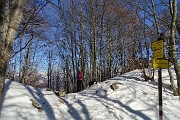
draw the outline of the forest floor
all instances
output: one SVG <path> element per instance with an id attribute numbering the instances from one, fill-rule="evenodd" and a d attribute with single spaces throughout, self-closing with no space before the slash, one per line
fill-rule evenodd
<path id="1" fill-rule="evenodd" d="M 155 74 L 155 81 L 147 82 L 146 83 L 142 77 L 141 78 L 142 74 L 140 70 L 134 70 L 134 71 L 109 79 L 101 83 L 92 86 L 78 93 L 74 93 L 68 94 L 64 97 L 61 98 L 55 95 L 53 91 L 47 91 L 43 89 L 36 88 L 29 86 L 23 85 L 17 82 L 14 82 L 10 80 L 6 80 L 3 103 L 1 109 L 0 120 L 156 120 L 160 118 L 158 116 L 159 108 L 157 80 L 157 71 Z M 180 100 L 179 96 L 173 96 L 170 89 L 170 85 L 169 78 L 167 70 L 163 70 L 162 74 L 163 78 L 163 116 L 164 120 L 180 120 Z M 119 88 L 112 90 L 110 86 L 115 82 Z M 34 102 L 39 107 L 35 107 L 31 104 Z"/>

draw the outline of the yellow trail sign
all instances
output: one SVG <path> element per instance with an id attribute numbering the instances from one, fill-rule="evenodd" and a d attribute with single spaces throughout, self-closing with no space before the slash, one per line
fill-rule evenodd
<path id="1" fill-rule="evenodd" d="M 169 68 L 169 61 L 166 59 L 153 59 L 153 68 L 164 68 L 165 69 Z"/>
<path id="2" fill-rule="evenodd" d="M 160 50 L 153 51 L 153 57 L 154 59 L 163 58 L 164 56 L 164 49 L 158 49 Z"/>
<path id="3" fill-rule="evenodd" d="M 154 51 L 159 49 L 163 49 L 164 45 L 164 44 L 163 40 L 157 40 L 159 41 L 152 42 L 151 47 L 152 45 L 152 50 Z"/>

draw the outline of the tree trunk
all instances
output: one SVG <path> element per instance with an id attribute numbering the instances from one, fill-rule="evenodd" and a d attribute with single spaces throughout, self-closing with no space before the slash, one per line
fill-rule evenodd
<path id="1" fill-rule="evenodd" d="M 84 18 L 83 16 L 83 12 L 82 7 L 83 9 L 82 5 L 83 6 L 82 0 L 80 0 L 80 50 L 81 62 L 81 66 L 83 74 L 83 79 L 84 85 L 83 83 L 84 87 L 86 87 L 87 79 L 85 79 L 86 74 L 85 65 L 85 52 L 84 37 L 84 26 L 83 22 Z"/>
<path id="2" fill-rule="evenodd" d="M 93 36 L 94 41 L 93 44 L 94 42 L 93 48 L 94 46 L 93 51 L 93 58 L 94 56 L 93 61 L 94 59 L 93 63 L 95 64 L 93 66 L 94 70 L 93 68 L 94 73 L 93 77 L 94 75 L 94 80 L 97 82 L 98 81 L 97 76 L 97 65 L 96 60 L 97 62 L 96 58 L 97 60 L 97 35 L 96 22 L 95 14 L 93 14 L 93 34 L 94 38 Z M 93 9 L 93 11 L 94 11 L 94 10 Z"/>
<path id="3" fill-rule="evenodd" d="M 20 58 L 19 62 L 20 60 L 19 67 L 19 80 L 21 84 L 22 82 L 22 78 L 21 80 L 22 75 L 21 77 L 22 67 L 22 49 L 21 51 L 22 47 L 22 41 L 23 37 L 22 35 L 19 39 L 20 49 L 21 50 L 20 52 L 20 56 L 19 60 Z"/>
<path id="4" fill-rule="evenodd" d="M 30 85 L 31 85 L 30 81 L 29 80 L 29 74 L 30 60 L 30 55 L 31 49 L 30 51 L 31 47 L 31 42 L 29 46 L 28 45 L 28 49 L 24 54 L 24 61 L 23 74 L 22 78 L 20 82 L 24 84 L 24 83 Z M 20 56 L 21 58 L 21 54 L 20 52 Z M 20 61 L 21 63 L 21 60 Z"/>
<path id="5" fill-rule="evenodd" d="M 5 77 L 8 63 L 10 59 L 11 55 L 13 49 L 12 48 L 14 40 L 15 35 L 21 21 L 23 16 L 23 8 L 26 2 L 26 0 L 13 0 L 12 9 L 9 18 L 8 17 L 8 13 L 9 13 L 8 9 L 9 7 L 8 0 L 1 0 L 0 4 L 1 3 L 0 14 L 0 27 L 2 27 L 0 31 L 0 33 L 2 36 L 2 38 L 0 38 L 0 46 L 1 44 L 0 52 L 0 103 L 2 99 L 2 92 L 5 80 Z M 8 21 L 9 19 L 9 23 L 7 26 Z M 7 31 L 7 33 L 5 32 Z M 7 30 L 6 29 L 7 27 Z"/>
<path id="6" fill-rule="evenodd" d="M 173 75 L 169 67 L 168 70 L 168 71 L 170 78 L 171 87 L 173 91 L 173 95 L 177 96 L 178 94 L 178 92 L 174 83 L 174 80 Z"/>
<path id="7" fill-rule="evenodd" d="M 9 17 L 7 13 L 9 12 L 8 9 L 9 9 L 8 4 L 9 6 L 8 2 L 9 4 L 8 0 L 1 0 L 0 3 L 0 105 L 2 102 L 2 98 L 3 90 L 5 82 L 5 77 L 7 69 L 8 60 L 6 56 L 4 45 L 5 41 L 8 28 Z"/>
<path id="8" fill-rule="evenodd" d="M 111 40 L 111 36 L 110 32 L 111 32 L 110 28 L 106 28 L 108 29 L 107 32 L 107 42 L 108 56 L 108 61 L 107 66 L 108 64 L 108 78 L 111 78 L 113 76 L 111 75 L 112 69 L 112 49 Z M 109 27 L 109 26 L 108 25 L 108 27 Z"/>
<path id="9" fill-rule="evenodd" d="M 158 37 L 160 33 L 160 28 L 157 18 L 155 7 L 154 0 L 151 0 L 152 9 L 151 10 L 153 14 L 153 17 L 155 22 L 157 35 Z M 154 73 L 155 71 L 153 67 L 153 69 L 153 80 L 154 78 Z"/>
<path id="10" fill-rule="evenodd" d="M 70 87 L 69 83 L 69 79 L 71 79 L 70 76 L 69 69 L 68 60 L 66 60 L 65 63 L 65 67 L 66 75 L 66 79 L 65 83 L 66 91 L 67 95 L 70 91 L 70 88 L 69 85 Z"/>
<path id="11" fill-rule="evenodd" d="M 100 40 L 100 49 L 99 53 L 101 53 L 99 55 L 100 59 L 99 57 L 100 61 L 99 70 L 100 71 L 99 76 L 99 82 L 103 81 L 102 80 L 102 50 L 103 44 L 102 46 L 103 42 L 104 30 L 104 22 L 103 24 L 104 20 L 105 8 L 105 2 L 103 5 L 102 11 L 103 10 L 101 18 L 101 22 L 100 25 L 101 29 Z"/>
<path id="12" fill-rule="evenodd" d="M 52 49 L 51 51 L 49 47 L 49 54 L 48 58 L 49 56 L 48 60 L 49 58 L 48 69 L 47 75 L 48 77 L 48 86 L 47 87 L 51 90 L 52 85 L 51 87 L 52 79 Z"/>
<path id="13" fill-rule="evenodd" d="M 178 92 L 180 96 L 180 68 L 177 57 L 176 50 L 175 35 L 176 24 L 177 12 L 177 1 L 175 0 L 174 1 L 170 6 L 171 6 L 171 9 L 173 12 L 171 24 L 170 35 L 170 48 L 171 48 L 170 52 L 172 60 L 174 67 L 174 68 L 176 75 L 177 78 Z"/>
<path id="14" fill-rule="evenodd" d="M 73 74 L 72 85 L 73 89 L 72 87 L 73 92 L 75 92 L 76 86 L 76 68 L 77 70 L 76 66 L 77 68 L 76 53 L 77 49 L 76 45 L 77 47 L 76 43 L 75 32 L 76 30 L 74 29 L 75 23 L 74 18 L 75 20 L 75 15 L 74 2 L 73 0 L 69 1 L 71 2 L 70 5 L 70 12 L 71 16 L 70 25 L 71 23 L 70 28 L 70 35 L 71 39 L 70 37 L 71 41 L 71 54 L 72 58 L 71 58 L 73 70 Z"/>
<path id="15" fill-rule="evenodd" d="M 0 104 L 2 101 L 1 102 L 2 98 L 3 90 L 5 82 L 5 77 L 7 68 L 7 64 L 8 62 L 6 60 L 2 61 L 1 59 L 0 64 Z"/>
<path id="16" fill-rule="evenodd" d="M 120 62 L 121 72 L 122 75 L 123 71 L 122 73 L 123 63 L 123 50 L 122 41 L 119 41 L 119 49 L 120 59 L 119 57 Z"/>
<path id="17" fill-rule="evenodd" d="M 31 41 L 28 48 L 27 55 L 27 75 L 26 73 L 27 76 L 26 77 L 27 81 L 26 82 L 30 85 L 31 85 L 29 77 L 30 70 L 31 60 L 31 49 L 32 41 Z M 31 81 L 34 83 L 35 83 L 35 81 Z"/>
<path id="18" fill-rule="evenodd" d="M 156 11 L 155 7 L 154 0 L 151 0 L 152 9 L 150 10 L 152 11 L 154 20 L 156 27 L 157 31 L 156 29 L 157 35 L 159 35 L 160 28 L 157 18 Z"/>
<path id="19" fill-rule="evenodd" d="M 94 2 L 96 1 L 92 0 L 90 2 L 90 17 L 91 15 L 90 20 L 90 81 L 95 80 L 96 80 L 96 50 L 95 52 L 96 48 L 96 41 L 95 30 L 96 32 L 95 27 L 95 22 L 94 7 Z"/>
<path id="20" fill-rule="evenodd" d="M 179 34 L 180 36 L 180 20 L 177 20 L 176 23 L 176 27 Z"/>
<path id="21" fill-rule="evenodd" d="M 27 75 L 27 57 L 25 56 L 27 56 L 25 52 L 24 54 L 24 62 L 22 76 L 20 81 L 23 85 L 24 84 L 26 83 Z"/>

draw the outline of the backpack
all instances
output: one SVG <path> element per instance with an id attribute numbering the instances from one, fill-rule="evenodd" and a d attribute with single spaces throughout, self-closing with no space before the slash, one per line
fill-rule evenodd
<path id="1" fill-rule="evenodd" d="M 79 71 L 78 74 L 78 80 L 82 80 L 82 71 Z"/>

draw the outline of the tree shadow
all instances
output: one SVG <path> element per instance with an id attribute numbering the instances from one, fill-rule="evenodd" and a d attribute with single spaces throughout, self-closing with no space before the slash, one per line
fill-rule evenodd
<path id="1" fill-rule="evenodd" d="M 150 118 L 144 114 L 140 111 L 139 110 L 135 110 L 129 106 L 128 106 L 117 100 L 114 100 L 110 99 L 105 96 L 99 96 L 98 94 L 94 93 L 92 93 L 92 96 L 88 96 L 87 95 L 82 93 L 82 96 L 86 96 L 86 97 L 93 98 L 98 101 L 103 105 L 106 107 L 108 106 L 112 106 L 113 105 L 109 103 L 109 101 L 115 103 L 117 103 L 119 106 L 124 108 L 131 113 L 132 113 L 140 117 L 145 120 L 151 120 L 151 118 Z M 122 111 L 126 113 L 127 114 L 124 110 L 121 109 L 121 112 Z M 119 118 L 118 117 L 114 115 L 114 118 L 115 116 L 118 120 Z M 121 108 L 116 107 L 116 109 L 120 109 Z M 132 117 L 134 116 L 130 115 L 128 115 Z M 114 105 L 113 107 L 115 107 Z"/>
<path id="2" fill-rule="evenodd" d="M 120 80 L 120 78 L 124 78 L 125 80 L 132 79 L 137 80 L 135 81 L 147 82 L 143 79 L 145 78 L 141 78 L 130 76 L 121 75 L 121 76 L 113 78 L 110 78 L 110 80 Z"/>
<path id="3" fill-rule="evenodd" d="M 89 111 L 88 110 L 86 106 L 79 100 L 77 102 L 81 107 L 82 105 L 82 111 L 84 114 L 86 118 L 86 120 L 91 120 L 90 117 Z"/>
<path id="4" fill-rule="evenodd" d="M 55 115 L 53 110 L 51 106 L 47 100 L 45 99 L 44 95 L 40 89 L 39 88 L 35 88 L 35 91 L 32 90 L 29 86 L 25 86 L 29 92 L 37 102 L 41 105 L 43 110 L 45 111 L 46 115 L 47 116 L 49 120 L 54 120 L 55 119 Z M 38 95 L 39 97 L 40 98 L 37 97 Z"/>
<path id="5" fill-rule="evenodd" d="M 131 76 L 124 76 L 122 75 L 116 78 L 112 78 L 109 80 L 120 80 L 121 78 L 127 81 L 135 82 L 136 83 L 144 85 L 142 83 L 138 82 L 135 81 L 147 82 L 144 80 L 144 78 L 140 78 Z M 171 94 L 174 94 L 171 92 L 169 92 L 172 91 L 169 85 L 170 84 L 167 84 L 162 82 L 162 85 L 164 89 L 165 90 L 166 89 L 170 91 L 167 91 L 164 92 Z M 155 89 L 158 89 L 158 82 L 154 80 L 155 81 L 152 81 L 148 82 L 150 84 L 151 84 L 151 85 L 147 85 L 148 86 Z M 154 86 L 150 86 L 152 85 L 153 85 Z"/>
<path id="6" fill-rule="evenodd" d="M 143 85 L 145 84 L 140 83 L 143 82 L 147 82 L 142 78 L 135 77 L 129 76 L 121 76 L 117 78 L 111 78 L 111 80 L 121 80 L 121 78 L 126 81 L 130 81 L 133 82 Z M 157 89 L 157 86 L 156 88 L 154 83 L 154 86 L 146 85 L 152 88 Z M 139 80 L 140 82 L 138 82 Z"/>
<path id="7" fill-rule="evenodd" d="M 83 120 L 76 109 L 71 105 L 73 104 L 70 104 L 67 100 L 63 99 L 65 103 L 68 107 L 69 108 L 68 113 L 76 120 Z"/>
<path id="8" fill-rule="evenodd" d="M 0 106 L 0 115 L 1 117 L 1 113 L 3 105 L 5 98 L 6 95 L 9 88 L 12 83 L 12 81 L 10 80 L 6 80 L 3 92 L 2 98 L 2 102 Z"/>
<path id="9" fill-rule="evenodd" d="M 112 100 L 107 98 L 107 100 L 111 101 L 120 105 L 120 106 L 124 108 L 128 111 L 134 114 L 135 114 L 145 120 L 151 120 L 151 119 L 140 111 L 132 109 L 132 108 L 128 106 L 117 100 Z"/>
<path id="10" fill-rule="evenodd" d="M 49 94 L 51 93 L 44 94 L 41 90 L 40 88 L 33 88 L 35 87 L 31 88 L 30 86 L 24 85 L 23 84 L 23 88 L 24 88 L 29 92 L 32 97 L 32 99 L 33 99 L 38 102 L 38 104 L 43 107 L 42 108 L 45 114 L 46 117 L 47 115 L 47 119 L 52 120 L 56 120 L 54 111 L 52 107 L 48 101 L 45 97 L 45 95 L 52 95 L 55 93 Z M 72 117 L 74 119 L 79 120 L 83 120 L 83 118 L 81 118 L 80 114 L 84 114 L 86 120 L 90 120 L 90 116 L 87 108 L 85 104 L 83 104 L 83 102 L 79 100 L 76 101 L 76 103 L 80 105 L 82 109 L 82 113 L 78 111 L 66 100 L 64 100 L 64 101 L 68 107 L 69 108 L 68 112 Z M 2 107 L 4 106 L 2 106 L 5 99 L 5 97 L 9 88 L 12 83 L 11 79 L 10 81 L 9 79 L 6 83 L 3 94 L 3 100 L 2 104 L 0 108 L 1 112 L 0 110 L 0 114 L 1 116 Z M 22 116 L 21 113 L 17 112 L 18 115 L 19 113 L 19 116 Z M 5 107 L 9 107 L 11 106 L 7 106 Z M 24 118 L 22 119 L 26 119 L 28 118 Z M 19 97 L 17 96 L 16 96 L 14 97 Z M 9 99 L 11 99 L 10 97 Z"/>

